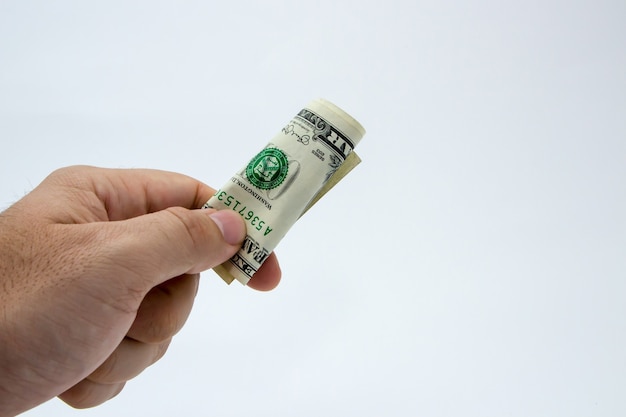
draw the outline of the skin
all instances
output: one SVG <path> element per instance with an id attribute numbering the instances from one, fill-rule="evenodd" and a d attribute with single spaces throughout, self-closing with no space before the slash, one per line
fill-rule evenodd
<path id="1" fill-rule="evenodd" d="M 237 251 L 245 235 L 245 221 L 234 211 L 196 210 L 214 194 L 213 188 L 184 175 L 154 170 L 114 170 L 89 167 L 68 167 L 54 172 L 35 189 L 0 215 L 0 416 L 13 416 L 57 396 L 72 406 L 82 408 L 99 405 L 118 394 L 126 382 L 162 357 L 175 334 L 181 329 L 191 310 L 198 287 L 200 272 L 224 262 Z M 273 253 L 247 286 L 259 290 L 270 290 L 279 283 L 281 271 Z"/>

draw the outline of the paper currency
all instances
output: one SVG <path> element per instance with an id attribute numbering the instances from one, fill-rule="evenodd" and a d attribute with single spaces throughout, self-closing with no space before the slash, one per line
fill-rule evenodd
<path id="1" fill-rule="evenodd" d="M 361 161 L 353 150 L 365 133 L 364 128 L 354 119 L 335 105 L 322 98 L 311 102 L 302 110 L 245 166 L 205 204 L 203 208 L 231 209 L 239 213 L 246 221 L 247 235 L 240 250 L 231 259 L 213 269 L 228 283 L 236 279 L 245 285 L 296 221 L 302 215 L 342 178 Z"/>

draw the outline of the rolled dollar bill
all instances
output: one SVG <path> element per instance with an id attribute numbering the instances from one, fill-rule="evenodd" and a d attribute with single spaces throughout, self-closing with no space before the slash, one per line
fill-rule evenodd
<path id="1" fill-rule="evenodd" d="M 247 234 L 240 250 L 229 260 L 213 269 L 229 284 L 235 279 L 246 284 L 300 216 L 305 212 L 354 167 L 361 161 L 353 150 L 366 132 L 357 121 L 335 105 L 321 98 L 312 101 L 291 120 L 275 137 L 220 189 L 205 204 L 203 208 L 230 209 L 239 213 L 246 220 Z"/>

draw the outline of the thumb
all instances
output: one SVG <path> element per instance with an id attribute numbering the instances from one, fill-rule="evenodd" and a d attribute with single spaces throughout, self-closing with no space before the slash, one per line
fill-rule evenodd
<path id="1" fill-rule="evenodd" d="M 142 287 L 147 290 L 171 278 L 187 273 L 196 273 L 216 266 L 233 256 L 240 247 L 246 233 L 245 224 L 241 216 L 230 210 L 217 211 L 210 209 L 189 210 L 181 207 L 176 207 L 122 221 L 107 224 L 118 229 L 115 235 L 119 237 L 111 245 L 110 264 L 125 271 L 123 275 L 130 273 L 146 283 Z"/>

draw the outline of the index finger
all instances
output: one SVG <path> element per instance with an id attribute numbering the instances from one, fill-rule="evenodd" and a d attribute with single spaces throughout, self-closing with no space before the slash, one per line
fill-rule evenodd
<path id="1" fill-rule="evenodd" d="M 178 206 L 190 209 L 200 208 L 216 192 L 213 188 L 191 177 L 182 174 L 166 171 L 147 169 L 114 169 L 92 168 L 97 171 L 89 174 L 93 191 L 104 206 L 110 220 L 122 220 Z"/>

